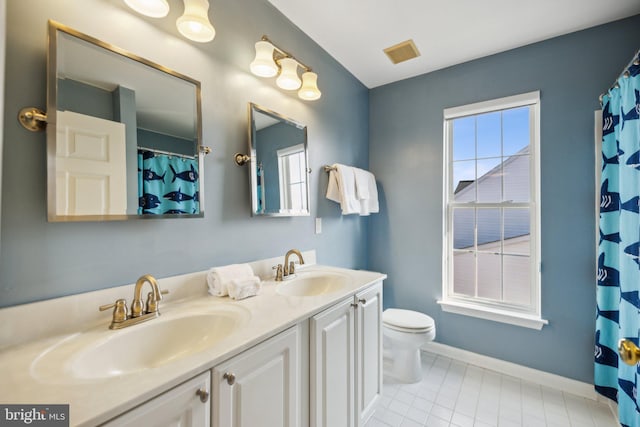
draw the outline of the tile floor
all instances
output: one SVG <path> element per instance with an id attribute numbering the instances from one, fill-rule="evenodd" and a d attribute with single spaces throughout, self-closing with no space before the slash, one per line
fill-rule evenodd
<path id="1" fill-rule="evenodd" d="M 385 377 L 382 397 L 373 415 L 365 427 L 517 427 L 614 427 L 618 426 L 608 407 L 604 404 L 525 381 L 445 357 L 424 352 L 422 358 L 423 380 L 415 384 L 397 384 Z"/>

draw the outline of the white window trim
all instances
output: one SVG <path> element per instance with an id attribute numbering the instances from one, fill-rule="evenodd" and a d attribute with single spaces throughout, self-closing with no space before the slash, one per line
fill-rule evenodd
<path id="1" fill-rule="evenodd" d="M 549 322 L 541 316 L 540 238 L 540 91 L 521 94 L 457 107 L 444 109 L 444 145 L 443 170 L 447 172 L 444 177 L 443 202 L 443 278 L 442 299 L 437 301 L 445 312 L 450 312 L 539 330 Z M 532 293 L 532 303 L 531 310 L 524 311 L 520 308 L 493 302 L 485 302 L 480 299 L 456 296 L 450 291 L 451 287 L 452 269 L 449 254 L 453 241 L 447 204 L 449 200 L 448 194 L 453 172 L 449 166 L 452 150 L 449 143 L 451 119 L 529 105 L 532 117 L 530 157 L 533 174 L 530 193 L 531 197 L 530 206 L 532 218 L 530 232 L 533 242 L 531 251 Z"/>

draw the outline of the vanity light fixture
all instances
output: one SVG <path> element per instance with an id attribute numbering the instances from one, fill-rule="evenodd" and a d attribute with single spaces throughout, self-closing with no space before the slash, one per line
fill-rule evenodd
<path id="1" fill-rule="evenodd" d="M 182 35 L 191 40 L 202 43 L 211 41 L 215 36 L 215 30 L 208 17 L 209 4 L 208 0 L 183 0 L 185 9 L 184 14 L 176 20 L 176 24 L 179 31 Z"/>
<path id="2" fill-rule="evenodd" d="M 277 75 L 276 84 L 284 90 L 298 90 L 298 94 L 299 98 L 309 101 L 318 99 L 322 96 L 317 84 L 317 74 L 312 72 L 311 68 L 299 61 L 297 58 L 276 46 L 266 35 L 263 35 L 260 41 L 255 44 L 256 54 L 255 58 L 250 65 L 250 69 L 252 73 L 260 77 L 273 77 Z M 301 81 L 297 71 L 298 66 L 304 69 Z"/>
<path id="3" fill-rule="evenodd" d="M 169 10 L 169 5 L 167 0 L 124 0 L 127 6 L 139 13 L 143 15 L 155 18 L 160 18 L 164 17 L 168 14 Z"/>

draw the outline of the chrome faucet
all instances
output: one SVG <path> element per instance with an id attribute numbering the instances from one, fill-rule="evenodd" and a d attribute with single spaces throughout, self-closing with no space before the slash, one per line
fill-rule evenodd
<path id="1" fill-rule="evenodd" d="M 134 298 L 131 305 L 131 313 L 128 312 L 125 299 L 118 299 L 115 303 L 104 305 L 99 307 L 100 312 L 110 308 L 114 308 L 112 321 L 109 327 L 111 329 L 119 329 L 146 321 L 159 316 L 158 306 L 163 294 L 168 294 L 167 290 L 160 291 L 156 280 L 151 274 L 147 274 L 140 277 L 135 284 L 134 293 Z M 144 311 L 141 298 L 142 290 L 142 286 L 147 282 L 151 285 L 152 291 L 148 293 Z"/>
<path id="2" fill-rule="evenodd" d="M 294 261 L 289 262 L 288 260 L 290 255 L 294 254 L 298 257 L 300 266 L 304 264 L 304 261 L 301 252 L 297 249 L 291 249 L 286 253 L 284 261 L 283 278 L 294 275 L 295 273 L 295 265 Z"/>

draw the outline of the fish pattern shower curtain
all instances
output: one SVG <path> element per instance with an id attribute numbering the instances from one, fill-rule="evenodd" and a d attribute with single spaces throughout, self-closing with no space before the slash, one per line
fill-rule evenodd
<path id="1" fill-rule="evenodd" d="M 637 59 L 618 80 L 616 86 L 603 96 L 603 122 L 602 153 L 603 165 L 601 185 L 600 222 L 600 240 L 598 252 L 597 307 L 595 342 L 595 390 L 618 403 L 619 419 L 622 426 L 640 427 L 640 412 L 638 390 L 640 383 L 640 366 L 628 366 L 618 357 L 617 348 L 619 339 L 629 339 L 637 345 L 640 334 L 640 220 L 640 66 Z"/>
<path id="2" fill-rule="evenodd" d="M 138 177 L 139 201 L 138 214 L 196 214 L 200 212 L 199 203 L 199 186 L 198 159 L 157 153 L 146 150 L 138 150 Z"/>

